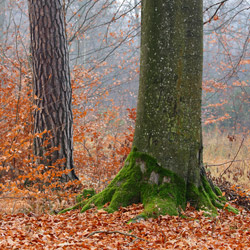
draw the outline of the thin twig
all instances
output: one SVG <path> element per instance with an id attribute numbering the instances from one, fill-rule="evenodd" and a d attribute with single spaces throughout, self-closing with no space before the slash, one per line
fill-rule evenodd
<path id="1" fill-rule="evenodd" d="M 206 168 L 207 167 L 222 166 L 233 162 L 242 162 L 249 161 L 250 159 L 246 159 L 242 160 L 234 160 L 236 161 L 231 160 L 223 163 L 213 164 L 206 164 Z"/>
<path id="2" fill-rule="evenodd" d="M 168 242 L 167 241 L 166 235 L 165 235 L 163 231 L 160 231 L 164 239 L 164 243 Z"/>
<path id="3" fill-rule="evenodd" d="M 13 205 L 12 212 L 12 216 L 14 214 L 15 206 L 17 201 L 15 200 L 14 204 Z"/>
<path id="4" fill-rule="evenodd" d="M 206 21 L 202 24 L 204 25 L 211 22 L 217 14 L 219 10 L 223 5 L 224 3 L 228 1 L 229 0 L 223 0 L 222 2 L 218 3 L 219 5 L 212 16 Z"/>
<path id="5" fill-rule="evenodd" d="M 213 4 L 206 8 L 203 12 L 203 14 L 209 10 L 209 9 L 213 8 L 213 7 L 221 4 L 222 2 L 223 4 L 227 1 L 229 0 L 223 0 L 223 1 Z"/>
<path id="6" fill-rule="evenodd" d="M 238 150 L 232 161 L 228 167 L 220 174 L 220 177 L 222 177 L 222 176 L 231 166 L 235 160 L 238 155 L 238 153 L 239 153 L 244 141 L 244 138 L 243 138 L 240 145 Z"/>
<path id="7" fill-rule="evenodd" d="M 130 234 L 118 231 L 95 231 L 87 235 L 87 239 L 88 238 L 91 236 L 95 234 L 102 233 L 110 234 L 117 233 L 127 236 L 136 238 L 136 239 L 145 241 L 149 242 L 148 240 L 141 238 L 135 235 Z"/>

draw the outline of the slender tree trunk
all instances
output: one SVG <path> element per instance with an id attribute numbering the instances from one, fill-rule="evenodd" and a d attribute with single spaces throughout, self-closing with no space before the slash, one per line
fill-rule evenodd
<path id="1" fill-rule="evenodd" d="M 41 163 L 48 165 L 53 165 L 59 160 L 66 159 L 61 169 L 73 170 L 63 177 L 64 181 L 77 178 L 74 172 L 73 163 L 73 132 L 72 125 L 73 121 L 72 110 L 72 92 L 70 79 L 69 62 L 69 56 L 66 37 L 64 11 L 61 0 L 29 0 L 29 11 L 33 70 L 34 92 L 34 100 L 36 107 L 34 115 L 34 133 L 40 133 L 47 131 L 42 137 L 37 137 L 34 141 L 34 155 L 41 157 Z"/>

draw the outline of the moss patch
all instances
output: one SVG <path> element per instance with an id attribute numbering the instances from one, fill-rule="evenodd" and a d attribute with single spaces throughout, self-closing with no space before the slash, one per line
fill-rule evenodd
<path id="1" fill-rule="evenodd" d="M 80 201 L 73 207 L 62 211 L 61 213 L 75 209 L 80 208 L 82 213 L 83 212 L 95 206 L 101 208 L 108 203 L 108 205 L 104 208 L 109 212 L 113 212 L 117 210 L 121 207 L 125 207 L 135 203 L 143 203 L 144 207 L 143 217 L 156 217 L 162 214 L 178 215 L 180 208 L 184 210 L 187 201 L 191 203 L 191 205 L 199 209 L 209 210 L 213 215 L 217 214 L 217 208 L 224 208 L 226 203 L 226 202 L 219 189 L 217 189 L 215 194 L 205 176 L 201 176 L 201 185 L 198 187 L 191 183 L 186 184 L 184 180 L 174 173 L 161 167 L 158 163 L 156 159 L 147 154 L 139 152 L 134 148 L 124 163 L 126 164 L 109 185 L 101 192 L 86 200 Z M 229 211 L 237 212 L 236 210 L 230 206 L 226 206 Z"/>
<path id="2" fill-rule="evenodd" d="M 219 188 L 217 186 L 216 189 L 216 193 L 213 191 L 210 185 L 205 176 L 201 176 L 201 184 L 199 188 L 198 188 L 194 185 L 189 183 L 187 186 L 188 186 L 187 191 L 187 201 L 189 201 L 191 205 L 195 207 L 197 209 L 202 209 L 209 212 L 212 216 L 214 216 L 218 214 L 217 212 L 217 208 L 221 209 L 225 208 L 229 211 L 234 213 L 238 213 L 238 210 L 229 205 L 227 207 L 226 205 L 226 201 L 225 197 L 223 197 L 221 192 Z"/>
<path id="3" fill-rule="evenodd" d="M 78 209 L 82 208 L 87 201 L 86 200 L 81 202 L 80 202 L 75 205 L 72 207 L 61 210 L 58 214 L 62 214 L 72 210 Z"/>
<path id="4" fill-rule="evenodd" d="M 94 189 L 84 189 L 81 194 L 79 194 L 76 198 L 76 202 L 79 203 L 84 200 L 87 199 L 88 199 L 95 195 L 96 193 Z"/>
<path id="5" fill-rule="evenodd" d="M 178 215 L 178 209 L 180 205 L 184 209 L 186 204 L 185 195 L 185 181 L 172 172 L 161 167 L 154 158 L 144 153 L 140 153 L 134 149 L 128 157 L 123 168 L 108 186 L 105 190 L 89 199 L 86 204 L 82 204 L 81 213 L 96 205 L 99 208 L 103 207 L 106 203 L 110 202 L 108 206 L 105 208 L 109 213 L 119 209 L 120 207 L 124 207 L 136 203 L 143 203 L 145 208 L 145 216 L 155 217 L 161 214 L 165 214 Z"/>

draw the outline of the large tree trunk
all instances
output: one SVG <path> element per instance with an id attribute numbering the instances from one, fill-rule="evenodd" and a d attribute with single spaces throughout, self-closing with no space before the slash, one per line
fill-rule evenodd
<path id="1" fill-rule="evenodd" d="M 171 170 L 183 178 L 186 183 L 189 181 L 198 185 L 200 181 L 199 173 L 202 162 L 201 127 L 201 107 L 203 47 L 202 43 L 203 39 L 202 4 L 202 0 L 197 0 L 163 1 L 165 0 L 153 1 L 147 0 L 143 2 L 141 56 L 140 84 L 138 102 L 136 126 L 134 140 L 134 145 L 139 151 L 148 153 L 156 158 L 162 167 Z"/>
<path id="2" fill-rule="evenodd" d="M 225 201 L 221 196 L 220 190 L 216 188 L 213 190 L 207 179 L 202 163 L 201 101 L 203 37 L 202 0 L 142 0 L 141 70 L 136 126 L 134 140 L 134 148 L 127 159 L 124 167 L 104 191 L 81 203 L 77 204 L 74 208 L 81 206 L 83 212 L 94 204 L 99 207 L 110 201 L 109 205 L 106 209 L 111 212 L 122 206 L 126 206 L 133 203 L 142 202 L 145 209 L 144 216 L 156 216 L 160 214 L 178 215 L 180 208 L 184 209 L 188 201 L 197 208 L 204 207 L 216 213 L 216 207 L 223 208 Z"/>
<path id="3" fill-rule="evenodd" d="M 73 165 L 73 133 L 72 125 L 73 121 L 72 110 L 72 92 L 70 79 L 69 62 L 69 57 L 66 38 L 65 27 L 65 21 L 64 12 L 61 0 L 51 0 L 47 1 L 41 0 L 29 0 L 29 11 L 33 68 L 34 94 L 34 100 L 36 107 L 34 115 L 34 133 L 40 133 L 47 131 L 42 137 L 37 137 L 34 141 L 34 154 L 41 158 L 40 162 L 46 165 L 53 165 L 60 160 L 65 159 L 65 163 L 61 164 L 61 168 L 71 170 L 68 174 L 63 175 L 63 180 L 73 179 L 77 178 L 74 172 Z"/>

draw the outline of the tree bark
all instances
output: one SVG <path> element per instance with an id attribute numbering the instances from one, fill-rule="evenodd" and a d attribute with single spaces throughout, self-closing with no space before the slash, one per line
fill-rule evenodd
<path id="1" fill-rule="evenodd" d="M 60 160 L 65 160 L 60 169 L 67 169 L 72 171 L 62 176 L 63 181 L 78 179 L 74 173 L 73 158 L 73 130 L 72 99 L 72 92 L 70 79 L 69 60 L 69 55 L 66 37 L 64 11 L 61 0 L 52 0 L 48 1 L 42 0 L 29 0 L 29 12 L 33 69 L 34 95 L 34 102 L 36 106 L 34 114 L 34 133 L 39 133 L 46 132 L 40 137 L 36 137 L 34 141 L 34 154 L 40 158 L 40 162 L 48 166 L 55 164 Z"/>
<path id="2" fill-rule="evenodd" d="M 198 185 L 200 181 L 199 173 L 202 162 L 201 127 L 201 109 L 203 44 L 202 0 L 156 1 L 146 0 L 142 2 L 142 25 L 141 58 L 140 82 L 137 113 L 137 117 L 134 141 L 134 145 L 139 151 L 148 153 L 156 158 L 162 167 L 171 170 L 183 178 L 186 182 L 190 181 Z"/>
<path id="3" fill-rule="evenodd" d="M 203 39 L 202 0 L 142 0 L 142 7 L 141 65 L 139 95 L 138 100 L 136 126 L 133 144 L 134 148 L 128 157 L 123 168 L 105 190 L 86 201 L 78 203 L 74 208 L 81 207 L 82 212 L 90 208 L 92 204 L 101 207 L 106 203 L 110 202 L 106 210 L 111 212 L 122 206 L 126 206 L 134 203 L 143 202 L 145 211 L 142 216 L 156 216 L 163 214 L 178 215 L 180 208 L 184 210 L 188 201 L 198 209 L 202 208 L 208 210 L 215 215 L 217 212 L 216 208 L 223 208 L 225 203 L 219 188 L 213 189 L 207 179 L 202 162 L 201 94 L 202 81 Z M 237 211 L 228 206 L 231 211 Z"/>

